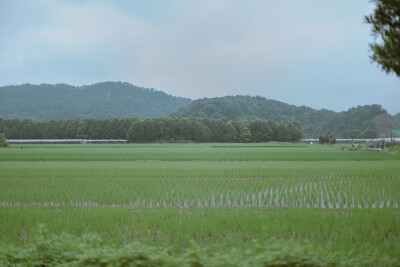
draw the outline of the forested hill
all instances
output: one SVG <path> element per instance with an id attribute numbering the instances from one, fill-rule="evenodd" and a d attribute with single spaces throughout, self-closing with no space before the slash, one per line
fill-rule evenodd
<path id="1" fill-rule="evenodd" d="M 400 113 L 392 117 L 379 105 L 359 106 L 340 113 L 324 109 L 318 110 L 303 106 L 296 106 L 258 96 L 254 97 L 246 96 L 229 96 L 217 98 L 206 98 L 194 101 L 184 98 L 172 96 L 160 91 L 138 87 L 128 83 L 116 82 L 104 82 L 79 87 L 63 84 L 52 85 L 48 84 L 35 85 L 29 84 L 0 87 L 0 118 L 9 118 L 46 120 L 83 119 L 87 118 L 98 119 L 143 117 L 148 118 L 162 117 L 169 115 L 179 117 L 197 117 L 213 119 L 222 118 L 229 120 L 254 120 L 258 119 L 273 120 L 280 122 L 297 121 L 302 129 L 304 138 L 315 138 L 330 130 L 335 138 L 367 138 L 381 136 L 388 136 L 390 122 L 394 129 L 400 129 Z"/>
<path id="2" fill-rule="evenodd" d="M 181 107 L 191 103 L 190 99 L 172 96 L 160 91 L 138 87 L 128 83 L 116 82 L 104 82 L 86 86 L 76 87 L 64 84 L 51 85 L 47 84 L 36 85 L 28 84 L 21 85 L 0 87 L 0 118 L 10 118 L 51 119 L 98 118 L 150 117 L 159 117 L 164 116 L 176 111 Z"/>
<path id="3" fill-rule="evenodd" d="M 400 113 L 397 113 L 397 114 L 393 116 L 397 123 L 400 124 Z"/>
<path id="4" fill-rule="evenodd" d="M 323 109 L 317 110 L 303 106 L 296 106 L 258 96 L 254 97 L 246 96 L 228 96 L 216 98 L 206 98 L 194 101 L 190 105 L 183 107 L 171 116 L 184 117 L 225 118 L 228 120 L 249 120 L 260 119 L 280 121 L 296 121 L 299 123 L 305 138 L 315 138 L 326 133 L 329 129 L 336 138 L 359 138 L 373 136 L 387 136 L 389 126 L 389 122 L 393 122 L 394 127 L 398 127 L 391 116 L 379 105 L 358 106 L 357 108 L 352 108 L 347 111 L 338 113 L 333 111 Z"/>

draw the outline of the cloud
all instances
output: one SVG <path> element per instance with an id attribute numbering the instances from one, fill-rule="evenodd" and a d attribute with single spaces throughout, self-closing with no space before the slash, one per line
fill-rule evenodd
<path id="1" fill-rule="evenodd" d="M 48 82 L 53 83 L 63 82 L 78 85 L 107 80 L 127 81 L 140 86 L 151 87 L 176 95 L 194 98 L 241 94 L 260 95 L 300 105 L 309 105 L 310 99 L 319 98 L 314 107 L 321 108 L 342 109 L 369 102 L 368 94 L 374 93 L 381 84 L 388 85 L 384 89 L 392 93 L 399 83 L 393 77 L 385 75 L 369 62 L 368 55 L 369 27 L 361 23 L 364 15 L 370 12 L 371 4 L 340 0 L 333 2 L 315 1 L 231 1 L 225 0 L 183 1 L 179 0 L 163 1 L 53 1 L 39 0 L 34 4 L 24 1 L 6 5 L 1 14 L 8 23 L 8 27 L 0 28 L 0 59 L 1 84 L 29 82 L 34 83 Z M 338 95 L 347 95 L 344 102 L 337 96 L 338 101 L 327 101 Z M 400 97 L 398 90 L 393 94 Z"/>
<path id="2" fill-rule="evenodd" d="M 306 66 L 310 60 L 315 62 L 334 56 L 332 49 L 341 44 L 355 31 L 343 23 L 327 19 L 317 24 L 313 23 L 313 18 L 306 19 L 311 14 L 298 12 L 295 8 L 282 14 L 277 7 L 268 9 L 265 4 L 261 7 L 267 9 L 267 16 L 262 12 L 252 15 L 240 13 L 240 8 L 231 9 L 229 5 L 219 6 L 221 2 L 204 2 L 189 9 L 194 11 L 181 14 L 168 26 L 168 35 L 163 35 L 162 27 L 158 28 L 160 40 L 152 40 L 150 45 L 143 49 L 140 76 L 161 87 L 166 86 L 172 89 L 174 84 L 189 84 L 193 90 L 189 92 L 190 96 L 200 97 L 214 95 L 223 95 L 231 93 L 235 90 L 243 92 L 246 87 L 257 86 L 273 91 L 274 80 L 281 78 L 287 80 L 287 73 Z M 185 95 L 185 90 L 191 90 L 180 86 L 175 93 Z M 165 43 L 164 39 L 171 40 Z"/>

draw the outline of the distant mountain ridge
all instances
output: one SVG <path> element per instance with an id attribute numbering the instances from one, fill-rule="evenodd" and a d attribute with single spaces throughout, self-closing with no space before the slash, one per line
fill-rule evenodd
<path id="1" fill-rule="evenodd" d="M 50 119 L 99 118 L 149 117 L 158 117 L 165 116 L 177 110 L 181 107 L 189 104 L 193 101 L 187 98 L 177 97 L 169 95 L 164 92 L 135 86 L 129 83 L 115 82 L 104 82 L 91 85 L 77 87 L 65 84 L 58 84 L 54 85 L 46 84 L 36 85 L 28 84 L 0 87 L 0 117 L 4 118 L 35 119 Z"/>
<path id="2" fill-rule="evenodd" d="M 190 105 L 183 107 L 171 115 L 179 117 L 203 117 L 213 119 L 220 118 L 224 118 L 228 120 L 252 120 L 257 119 L 281 121 L 297 121 L 302 129 L 305 138 L 315 138 L 326 133 L 327 131 L 331 131 L 335 138 L 355 136 L 359 137 L 367 130 L 375 131 L 380 136 L 388 136 L 390 122 L 394 128 L 398 128 L 400 123 L 398 123 L 379 105 L 368 105 L 351 108 L 347 111 L 341 112 L 336 112 L 324 109 L 320 110 L 316 110 L 305 106 L 297 106 L 291 105 L 275 100 L 269 100 L 260 96 L 225 96 L 227 97 L 205 98 L 193 101 Z"/>
<path id="3" fill-rule="evenodd" d="M 187 98 L 177 97 L 169 95 L 164 92 L 135 86 L 129 83 L 117 82 L 103 82 L 90 85 L 76 87 L 65 84 L 58 84 L 54 85 L 46 84 L 37 85 L 27 84 L 0 87 L 0 118 L 10 118 L 44 120 L 60 120 L 80 118 L 80 119 L 91 118 L 98 119 L 139 117 L 144 118 L 152 118 L 168 116 L 183 117 L 196 117 L 213 119 L 222 118 L 229 120 L 253 120 L 257 119 L 281 121 L 295 121 L 299 123 L 305 138 L 316 138 L 330 130 L 335 138 L 358 136 L 368 130 L 374 131 L 380 136 L 388 136 L 390 122 L 393 129 L 400 129 L 400 113 L 392 117 L 379 105 L 369 105 L 355 107 L 343 112 L 336 112 L 324 109 L 316 110 L 309 107 L 291 105 L 275 100 L 270 100 L 260 96 L 230 96 L 211 98 L 205 98 L 193 101 Z"/>
<path id="4" fill-rule="evenodd" d="M 210 98 L 205 98 L 193 101 L 190 105 L 181 108 L 176 112 L 170 115 L 176 116 L 189 117 L 204 117 L 212 119 L 221 118 L 225 118 L 228 120 L 241 120 L 264 119 L 269 119 L 279 121 L 297 121 L 300 115 L 298 111 L 302 109 L 301 113 L 310 112 L 314 112 L 317 110 L 304 106 L 299 107 L 275 100 L 270 100 L 260 96 L 250 96 L 239 95 L 235 96 L 230 96 Z M 321 111 L 327 114 L 334 114 L 334 111 L 326 110 Z"/>

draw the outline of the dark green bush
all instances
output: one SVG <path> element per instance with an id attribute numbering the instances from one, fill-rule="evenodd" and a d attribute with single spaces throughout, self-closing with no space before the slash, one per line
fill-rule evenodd
<path id="1" fill-rule="evenodd" d="M 8 147 L 9 143 L 7 142 L 6 137 L 4 133 L 0 133 L 0 147 Z"/>

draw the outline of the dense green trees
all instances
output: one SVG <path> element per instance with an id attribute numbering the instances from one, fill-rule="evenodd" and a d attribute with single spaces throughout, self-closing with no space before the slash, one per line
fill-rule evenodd
<path id="1" fill-rule="evenodd" d="M 0 119 L 0 132 L 4 132 L 8 139 L 126 139 L 126 134 L 130 126 L 135 119 L 128 118 L 124 119 L 112 119 L 108 120 L 96 119 L 72 120 L 54 121 L 40 121 L 24 119 L 25 120 L 11 119 Z"/>
<path id="2" fill-rule="evenodd" d="M 363 132 L 362 132 L 359 130 L 348 130 L 343 132 L 341 137 L 343 138 L 352 139 L 358 139 L 362 138 L 369 139 L 375 139 L 379 137 L 379 136 L 376 130 L 370 129 L 368 129 Z"/>
<path id="3" fill-rule="evenodd" d="M 375 41 L 369 45 L 373 53 L 371 59 L 379 64 L 384 71 L 388 73 L 393 72 L 400 78 L 400 0 L 372 0 L 376 3 L 376 7 L 372 15 L 365 16 L 365 21 L 372 25 L 372 32 L 375 38 L 379 38 L 379 42 Z"/>
<path id="4" fill-rule="evenodd" d="M 370 129 L 368 129 L 364 131 L 363 136 L 365 138 L 371 139 L 375 139 L 378 138 L 378 134 L 377 131 Z"/>
<path id="5" fill-rule="evenodd" d="M 304 137 L 298 122 L 277 122 L 273 120 L 244 120 L 240 121 L 234 120 L 229 121 L 222 118 L 217 119 L 174 117 L 164 117 L 162 118 L 135 118 L 113 119 L 79 119 L 58 121 L 54 120 L 48 121 L 5 119 L 0 118 L 0 133 L 5 133 L 8 139 L 127 139 L 135 142 L 174 141 L 213 142 L 256 142 L 283 141 L 296 142 Z M 343 131 L 339 137 L 344 138 L 356 139 L 361 138 L 374 139 L 379 137 L 378 131 L 372 128 L 362 131 L 357 129 Z M 321 137 L 329 131 L 333 137 L 338 138 L 328 127 Z"/>
<path id="6" fill-rule="evenodd" d="M 368 129 L 377 131 L 379 134 L 388 132 L 389 123 L 385 123 L 387 119 L 392 119 L 388 113 L 379 105 L 368 105 L 351 108 L 347 111 L 337 113 L 333 111 L 325 110 L 315 110 L 304 106 L 300 107 L 290 105 L 277 101 L 266 99 L 262 97 L 238 96 L 226 96 L 228 97 L 210 98 L 206 98 L 195 101 L 191 104 L 182 108 L 172 115 L 180 117 L 199 117 L 211 119 L 244 120 L 270 120 L 288 122 L 297 122 L 301 129 L 305 138 L 313 138 L 322 135 L 331 130 L 332 136 L 339 137 L 346 135 L 345 131 L 349 131 L 358 130 L 362 132 Z M 254 122 L 254 125 L 247 126 L 257 140 L 268 140 L 267 136 L 261 136 L 256 133 L 259 127 L 263 127 L 262 123 Z M 393 128 L 397 127 L 392 124 Z"/>
<path id="7" fill-rule="evenodd" d="M 362 134 L 363 133 L 359 130 L 347 130 L 342 133 L 342 138 L 351 139 L 358 139 L 363 137 Z"/>
<path id="8" fill-rule="evenodd" d="M 218 119 L 212 120 L 201 118 L 191 118 L 165 117 L 163 118 L 149 118 L 109 119 L 105 120 L 99 119 L 70 120 L 56 121 L 41 121 L 9 119 L 0 119 L 0 132 L 7 132 L 8 139 L 126 139 L 130 142 L 144 143 L 149 142 L 255 142 L 281 141 L 290 142 L 297 142 L 303 137 L 299 126 L 295 123 L 278 123 L 274 121 L 257 120 L 243 121 L 228 121 L 224 119 Z"/>
<path id="9" fill-rule="evenodd" d="M 272 141 L 297 142 L 302 138 L 302 134 L 298 124 L 290 122 L 288 123 L 277 123 L 274 121 L 257 120 L 249 121 L 227 121 L 224 119 L 216 119 L 212 120 L 201 118 L 189 118 L 167 117 L 165 118 L 138 119 L 132 123 L 127 133 L 127 139 L 131 142 L 136 142 L 177 141 L 206 142 L 265 142 Z"/>

